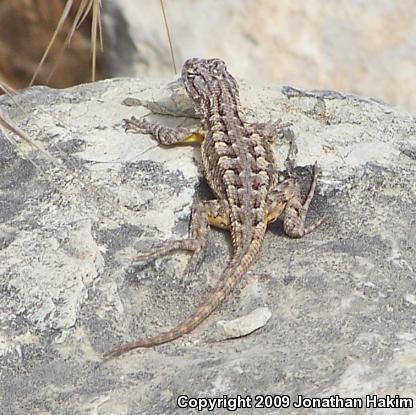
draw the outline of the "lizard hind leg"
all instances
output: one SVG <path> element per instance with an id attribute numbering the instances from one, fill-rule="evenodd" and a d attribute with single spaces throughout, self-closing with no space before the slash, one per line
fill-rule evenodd
<path id="1" fill-rule="evenodd" d="M 189 238 L 168 240 L 160 244 L 150 252 L 140 255 L 135 258 L 135 262 L 149 262 L 174 251 L 181 250 L 191 251 L 192 255 L 185 270 L 185 276 L 197 270 L 202 251 L 206 244 L 210 225 L 225 229 L 228 229 L 230 220 L 228 207 L 225 202 L 220 202 L 215 199 L 210 201 L 200 201 L 195 204 L 192 214 Z"/>
<path id="2" fill-rule="evenodd" d="M 299 189 L 295 183 L 294 195 L 286 204 L 284 221 L 283 222 L 283 227 L 285 232 L 289 237 L 296 238 L 300 238 L 311 232 L 321 224 L 324 220 L 324 218 L 319 219 L 313 224 L 307 227 L 305 225 L 306 216 L 311 202 L 315 193 L 318 174 L 317 163 L 315 163 L 313 170 L 313 177 L 307 197 L 303 203 L 301 201 Z"/>

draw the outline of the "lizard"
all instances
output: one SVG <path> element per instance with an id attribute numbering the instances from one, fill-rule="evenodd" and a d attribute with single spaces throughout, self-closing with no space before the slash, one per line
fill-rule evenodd
<path id="1" fill-rule="evenodd" d="M 323 221 L 323 218 L 306 228 L 305 218 L 316 188 L 317 178 L 317 162 L 313 169 L 313 177 L 307 197 L 302 204 L 299 186 L 294 178 L 289 178 L 279 183 L 276 162 L 272 146 L 275 139 L 283 134 L 288 125 L 281 122 L 249 123 L 243 119 L 239 95 L 239 88 L 235 79 L 228 71 L 225 62 L 217 58 L 208 59 L 190 58 L 183 65 L 181 79 L 197 114 L 201 119 L 201 127 L 194 130 L 182 127 L 172 128 L 133 117 L 125 121 L 126 130 L 144 134 L 151 134 L 160 145 L 168 146 L 183 143 L 200 143 L 204 175 L 217 199 L 197 202 L 193 210 L 190 228 L 190 237 L 183 239 L 167 240 L 151 252 L 137 257 L 137 261 L 150 261 L 176 250 L 187 250 L 193 253 L 187 265 L 187 270 L 194 270 L 198 256 L 205 246 L 210 225 L 230 231 L 233 248 L 233 254 L 219 281 L 207 297 L 192 314 L 172 329 L 154 336 L 122 344 L 104 354 L 105 358 L 113 357 L 137 348 L 148 348 L 172 341 L 192 331 L 214 311 L 240 281 L 259 254 L 268 224 L 284 214 L 283 229 L 289 237 L 300 238 L 314 230 Z"/>

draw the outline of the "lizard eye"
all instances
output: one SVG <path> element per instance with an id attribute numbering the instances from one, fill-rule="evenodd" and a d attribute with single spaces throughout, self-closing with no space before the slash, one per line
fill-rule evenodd
<path id="1" fill-rule="evenodd" d="M 195 70 L 193 69 L 188 69 L 187 73 L 186 71 L 186 77 L 190 79 L 196 78 L 195 77 L 197 74 Z"/>
<path id="2" fill-rule="evenodd" d="M 214 68 L 220 70 L 226 70 L 226 66 L 225 62 L 220 59 L 213 59 L 212 62 Z"/>

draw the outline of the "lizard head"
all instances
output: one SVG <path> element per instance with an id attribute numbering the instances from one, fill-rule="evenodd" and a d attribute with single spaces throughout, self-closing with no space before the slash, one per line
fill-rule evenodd
<path id="1" fill-rule="evenodd" d="M 198 104 L 203 100 L 208 99 L 215 93 L 219 93 L 219 89 L 214 87 L 220 83 L 228 84 L 232 88 L 231 92 L 237 96 L 238 94 L 238 86 L 235 80 L 228 71 L 225 63 L 223 60 L 216 58 L 207 59 L 191 58 L 186 60 L 183 66 L 181 78 L 190 97 L 194 101 Z"/>

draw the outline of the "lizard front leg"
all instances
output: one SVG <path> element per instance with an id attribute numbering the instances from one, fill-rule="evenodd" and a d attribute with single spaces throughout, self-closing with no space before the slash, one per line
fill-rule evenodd
<path id="1" fill-rule="evenodd" d="M 138 119 L 133 116 L 129 119 L 124 119 L 124 124 L 126 131 L 134 132 L 144 134 L 151 134 L 155 138 L 157 142 L 163 145 L 167 145 L 201 143 L 203 140 L 204 136 L 201 128 L 194 130 L 182 127 L 172 128 L 164 126 L 158 123 L 151 123 L 144 118 Z"/>
<path id="2" fill-rule="evenodd" d="M 306 200 L 302 204 L 299 187 L 293 178 L 288 179 L 279 184 L 274 192 L 270 192 L 268 199 L 268 223 L 272 222 L 278 218 L 284 212 L 283 227 L 284 231 L 289 237 L 296 238 L 300 238 L 312 231 L 322 223 L 324 218 L 319 219 L 317 222 L 305 228 L 305 222 L 308 209 L 315 192 L 318 173 L 317 170 L 317 164 L 315 163 L 313 171 L 313 177 Z"/>
<path id="3" fill-rule="evenodd" d="M 224 229 L 228 229 L 230 225 L 230 218 L 228 205 L 226 202 L 222 202 L 215 200 L 209 201 L 200 201 L 196 203 L 192 213 L 190 232 L 190 237 L 182 239 L 172 239 L 165 241 L 150 252 L 140 255 L 135 258 L 135 262 L 140 261 L 149 262 L 176 250 L 183 250 L 192 251 L 192 255 L 186 267 L 185 274 L 193 273 L 198 265 L 198 261 L 201 253 L 206 244 L 210 225 Z"/>

